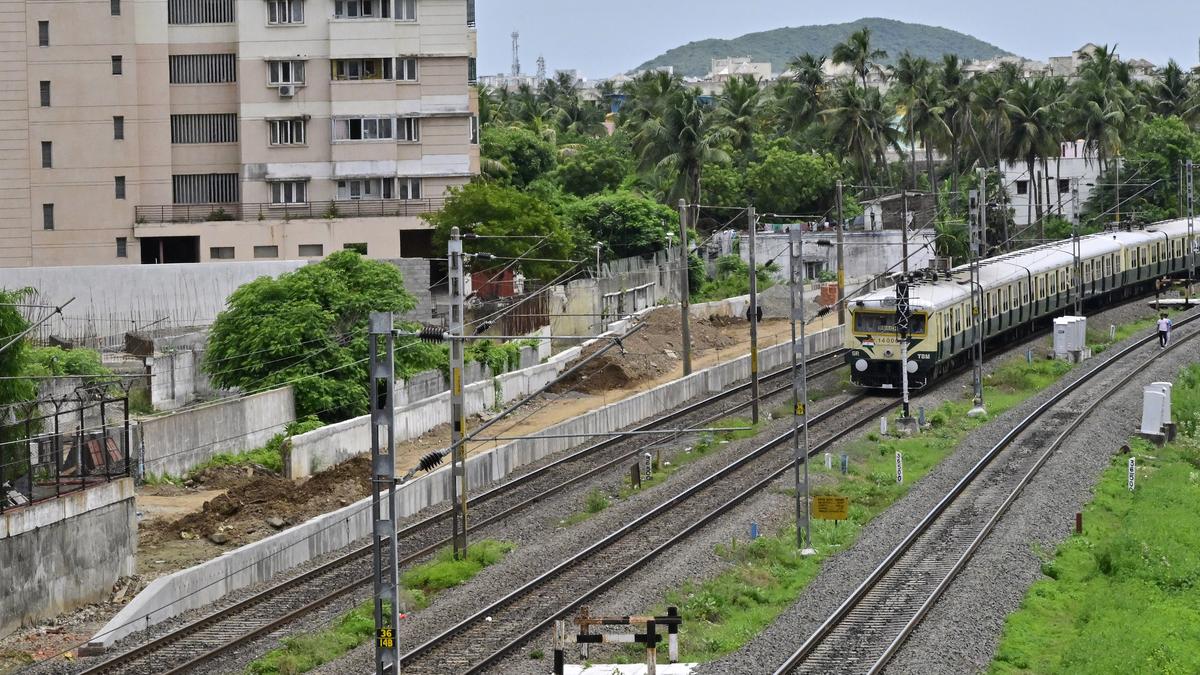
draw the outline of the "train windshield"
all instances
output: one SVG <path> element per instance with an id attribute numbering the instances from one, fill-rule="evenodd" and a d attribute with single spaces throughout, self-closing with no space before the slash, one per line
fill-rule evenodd
<path id="1" fill-rule="evenodd" d="M 875 333 L 895 333 L 895 312 L 855 312 L 854 317 L 854 324 L 856 332 Z M 926 330 L 926 317 L 922 314 L 911 314 L 909 330 L 909 334 L 923 334 Z"/>

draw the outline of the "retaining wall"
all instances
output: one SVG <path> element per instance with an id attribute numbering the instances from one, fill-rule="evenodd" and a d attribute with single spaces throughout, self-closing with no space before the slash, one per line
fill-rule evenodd
<path id="1" fill-rule="evenodd" d="M 85 604 L 105 600 L 117 578 L 134 574 L 137 536 L 135 493 L 133 479 L 123 478 L 49 501 L 4 511 L 0 516 L 0 588 L 0 638 L 23 625 L 55 616 Z"/>
<path id="2" fill-rule="evenodd" d="M 251 395 L 222 401 L 139 421 L 139 477 L 151 474 L 181 476 L 218 454 L 240 452 L 261 447 L 273 436 L 282 432 L 287 424 L 295 420 L 294 394 L 290 386 Z"/>
<path id="3" fill-rule="evenodd" d="M 370 497 L 333 513 L 322 516 L 261 541 L 224 554 L 219 558 L 156 580 L 124 608 L 90 643 L 96 649 L 103 649 L 131 633 L 197 607 L 213 603 L 227 593 L 266 581 L 276 574 L 370 535 Z M 529 438 L 515 441 L 467 459 L 468 485 L 480 485 L 500 480 L 520 466 L 584 442 L 586 436 L 614 431 L 676 408 L 692 398 L 725 390 L 734 382 L 749 377 L 749 356 L 701 371 L 545 429 Z M 409 516 L 449 498 L 450 475 L 448 466 L 401 486 L 398 490 L 399 517 Z M 818 354 L 841 346 L 841 330 L 836 327 L 807 337 L 807 353 Z M 790 342 L 761 350 L 760 363 L 764 371 L 790 363 Z M 424 415 L 448 414 L 446 400 L 439 403 L 431 401 Z M 369 435 L 369 424 L 343 433 Z M 572 435 L 576 438 L 548 438 L 557 435 Z M 564 363 L 578 355 L 579 347 L 574 352 Z"/>

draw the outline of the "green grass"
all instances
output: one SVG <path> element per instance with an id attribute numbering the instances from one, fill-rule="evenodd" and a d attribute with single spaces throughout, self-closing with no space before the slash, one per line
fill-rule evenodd
<path id="1" fill-rule="evenodd" d="M 1108 328 L 1094 328 L 1087 331 L 1086 341 L 1091 348 L 1094 354 L 1101 354 L 1113 345 L 1123 341 L 1137 334 L 1155 328 L 1158 317 L 1152 317 L 1129 323 L 1117 325 L 1114 338 L 1110 339 Z M 1165 310 L 1167 314 L 1172 317 L 1180 313 L 1178 310 Z"/>
<path id="2" fill-rule="evenodd" d="M 820 570 L 823 560 L 852 544 L 863 527 L 908 492 L 910 486 L 930 472 L 971 431 L 986 421 L 966 416 L 973 403 L 961 400 L 947 402 L 927 415 L 932 427 L 913 437 L 881 437 L 874 432 L 848 446 L 851 470 L 843 477 L 837 467 L 827 471 L 819 459 L 810 464 L 810 470 L 823 475 L 823 480 L 814 480 L 814 495 L 834 494 L 851 498 L 848 522 L 813 521 L 812 540 L 818 554 L 808 557 L 799 556 L 794 525 L 746 544 L 722 545 L 716 552 L 732 566 L 718 577 L 668 592 L 655 611 L 662 612 L 669 604 L 678 606 L 684 618 L 680 639 L 681 661 L 707 662 L 736 651 L 770 624 L 797 597 Z M 1002 364 L 985 383 L 985 397 L 990 415 L 999 415 L 1043 389 L 1071 369 L 1068 363 L 1040 360 L 1028 365 L 1022 357 Z M 895 483 L 895 452 L 904 453 L 905 484 Z M 640 650 L 628 649 L 619 657 L 634 663 L 642 657 Z"/>
<path id="3" fill-rule="evenodd" d="M 1192 366 L 1180 377 L 1172 395 L 1183 418 L 1191 420 L 1191 435 L 1181 435 L 1175 443 L 1159 449 L 1139 440 L 1130 444 L 1139 466 L 1136 492 L 1127 490 L 1127 456 L 1118 456 L 1100 478 L 1093 502 L 1084 510 L 1084 533 L 1068 539 L 1042 567 L 1046 577 L 1031 586 L 1020 610 L 1009 616 L 991 673 L 1200 673 L 1200 530 L 1200 441 L 1195 432 L 1196 411 L 1200 409 L 1200 367 Z"/>
<path id="4" fill-rule="evenodd" d="M 314 634 L 285 638 L 283 645 L 251 663 L 245 671 L 252 675 L 294 675 L 307 672 L 336 659 L 374 637 L 375 627 L 372 601 L 367 601 L 344 615 L 331 627 Z M 484 540 L 468 547 L 467 559 L 455 561 L 449 549 L 441 551 L 435 560 L 412 569 L 401 576 L 401 583 L 405 590 L 407 604 L 416 608 L 427 606 L 430 595 L 439 591 L 466 582 L 486 567 L 499 561 L 515 547 L 511 543 L 488 540 Z"/>
<path id="5" fill-rule="evenodd" d="M 586 520 L 608 508 L 611 504 L 610 500 L 604 492 L 598 489 L 593 489 L 587 496 L 584 510 L 571 515 L 563 523 L 568 526 L 577 524 Z"/>

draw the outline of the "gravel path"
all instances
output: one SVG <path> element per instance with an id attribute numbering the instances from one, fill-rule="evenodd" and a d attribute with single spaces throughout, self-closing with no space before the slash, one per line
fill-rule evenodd
<path id="1" fill-rule="evenodd" d="M 1073 530 L 1075 514 L 1091 501 L 1096 483 L 1122 445 L 1137 432 L 1140 422 L 1143 385 L 1157 381 L 1174 381 L 1181 368 L 1200 359 L 1200 337 L 1167 354 L 1135 377 L 1129 385 L 1096 408 L 1081 428 L 1059 448 L 1023 493 L 890 664 L 887 673 L 954 674 L 986 670 L 993 659 L 1007 615 L 1019 608 L 1029 587 L 1042 576 L 1040 565 Z M 1198 329 L 1189 327 L 1178 332 L 1193 332 Z"/>
<path id="2" fill-rule="evenodd" d="M 774 669 L 803 642 L 914 527 L 1000 437 L 1036 407 L 1099 363 L 1102 358 L 1083 364 L 1047 389 L 972 432 L 957 449 L 889 509 L 864 527 L 856 544 L 826 560 L 820 573 L 791 607 L 779 616 L 773 624 L 740 650 L 725 658 L 701 667 L 698 672 L 727 675 L 757 674 Z M 914 405 L 922 404 L 930 409 L 970 388 L 971 376 L 967 373 L 952 379 L 934 391 L 914 399 Z M 1125 323 L 1153 315 L 1153 311 L 1139 303 L 1119 307 L 1092 318 L 1090 324 L 1095 327 Z M 995 367 L 999 359 L 985 366 L 985 373 Z M 1024 348 L 1015 346 L 1010 352 L 1019 353 Z M 1038 338 L 1039 345 L 1048 338 Z"/>

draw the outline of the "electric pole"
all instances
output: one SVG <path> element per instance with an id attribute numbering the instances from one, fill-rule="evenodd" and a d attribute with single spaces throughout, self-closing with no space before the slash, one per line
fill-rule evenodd
<path id="1" fill-rule="evenodd" d="M 793 386 L 793 437 L 797 534 L 797 545 L 803 555 L 814 555 L 811 537 L 810 489 L 808 457 L 810 453 L 807 407 L 808 400 L 804 284 L 802 273 L 803 243 L 801 226 L 793 224 L 789 231 L 790 272 L 789 277 L 790 288 Z M 803 466 L 803 487 L 801 483 L 801 462 Z M 797 323 L 799 323 L 799 340 L 797 340 Z M 797 295 L 799 299 L 799 308 L 797 311 Z M 801 444 L 801 432 L 804 438 Z"/>
<path id="2" fill-rule="evenodd" d="M 759 420 L 759 388 L 758 365 L 758 317 L 756 251 L 756 212 L 754 206 L 749 206 L 746 211 L 749 234 L 749 286 L 750 302 L 748 315 L 750 326 L 750 355 L 752 398 L 752 423 L 757 424 Z"/>
<path id="3" fill-rule="evenodd" d="M 451 384 L 450 406 L 451 440 L 452 447 L 451 490 L 453 530 L 452 539 L 454 558 L 465 559 L 467 554 L 467 481 L 464 439 L 466 435 L 466 421 L 463 390 L 464 358 L 464 326 L 465 286 L 463 245 L 459 229 L 454 227 L 448 244 L 449 284 L 449 324 L 448 329 Z"/>
<path id="4" fill-rule="evenodd" d="M 896 329 L 901 352 L 902 415 L 900 420 L 903 425 L 911 425 L 908 376 L 908 347 L 910 327 L 910 289 L 911 277 L 906 271 L 899 278 L 896 285 Z"/>
<path id="5" fill-rule="evenodd" d="M 972 417 L 986 415 L 983 397 L 982 370 L 983 342 L 983 303 L 982 290 L 980 282 L 980 257 L 981 253 L 977 228 L 970 227 L 970 250 L 971 256 L 970 267 L 972 310 L 971 320 L 974 332 L 974 342 L 972 346 L 974 397 L 974 406 L 967 414 Z"/>
<path id="6" fill-rule="evenodd" d="M 837 217 L 836 232 L 837 254 L 837 280 L 838 286 L 837 290 L 838 324 L 844 326 L 846 322 L 844 298 L 845 294 L 845 273 L 843 219 L 843 182 L 839 179 L 836 185 L 836 213 Z"/>
<path id="7" fill-rule="evenodd" d="M 681 242 L 680 247 L 680 292 L 683 368 L 683 373 L 685 377 L 692 373 L 690 328 L 690 298 L 689 294 L 690 258 L 688 252 L 688 230 L 687 205 L 684 199 L 679 199 L 680 231 Z"/>
<path id="8" fill-rule="evenodd" d="M 1186 192 L 1188 236 L 1188 279 L 1186 299 L 1185 305 L 1190 306 L 1190 296 L 1194 280 L 1196 244 L 1194 237 L 1194 221 L 1195 217 L 1194 194 L 1194 162 L 1190 159 L 1186 161 L 1187 185 Z"/>
<path id="9" fill-rule="evenodd" d="M 376 629 L 375 670 L 377 675 L 399 672 L 398 621 L 398 577 L 396 537 L 397 501 L 395 487 L 394 393 L 395 379 L 393 317 L 390 313 L 372 313 L 369 318 L 369 348 L 370 374 L 369 397 L 371 413 L 372 493 L 372 536 L 374 587 L 373 611 Z"/>
<path id="10" fill-rule="evenodd" d="M 979 229 L 980 239 L 979 256 L 986 255 L 988 237 L 987 220 L 988 195 L 986 182 L 987 180 L 987 171 L 984 169 L 980 169 L 981 178 L 979 192 L 979 212 L 980 224 Z"/>
<path id="11" fill-rule="evenodd" d="M 902 187 L 902 221 L 901 225 L 902 237 L 902 272 L 905 276 L 909 273 L 908 246 L 908 198 L 906 189 Z M 882 201 L 880 201 L 881 206 L 882 208 Z"/>

